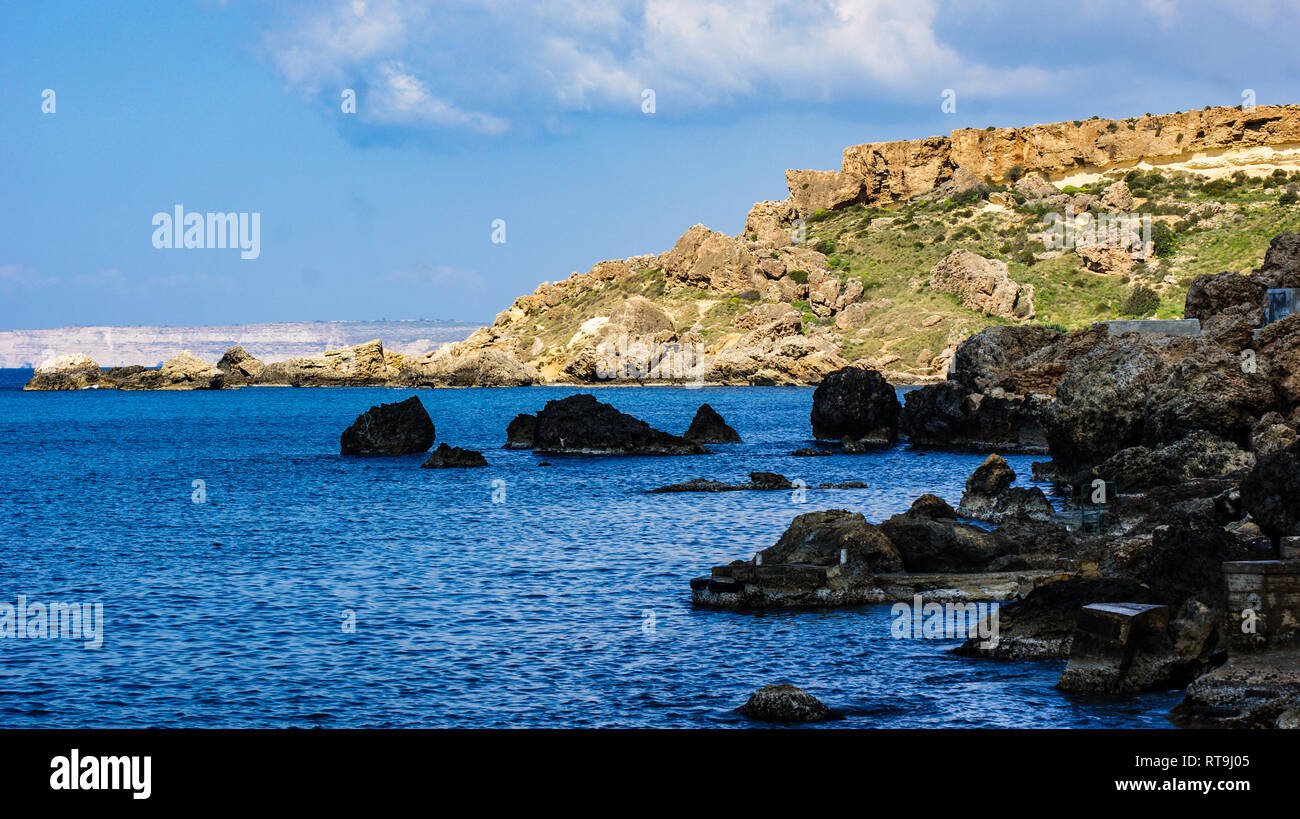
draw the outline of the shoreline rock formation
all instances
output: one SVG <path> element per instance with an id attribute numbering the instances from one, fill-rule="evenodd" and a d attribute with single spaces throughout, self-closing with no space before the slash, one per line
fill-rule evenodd
<path id="1" fill-rule="evenodd" d="M 710 453 L 702 444 L 655 429 L 645 422 L 624 413 L 588 394 L 576 394 L 563 399 L 551 400 L 536 415 L 522 414 L 513 419 L 508 427 L 506 448 L 527 449 L 546 454 L 628 455 L 697 455 Z"/>

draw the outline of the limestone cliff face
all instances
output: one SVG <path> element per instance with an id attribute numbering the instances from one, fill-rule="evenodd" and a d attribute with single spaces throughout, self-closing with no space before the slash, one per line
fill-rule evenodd
<path id="1" fill-rule="evenodd" d="M 1112 170 L 1126 170 L 1140 165 L 1190 170 L 1211 176 L 1226 175 L 1238 170 L 1266 172 L 1277 168 L 1300 169 L 1300 105 L 1257 106 L 1250 110 L 1222 107 L 1120 120 L 1096 119 L 1008 128 L 954 130 L 949 136 L 849 146 L 844 152 L 842 172 L 864 180 L 867 202 L 886 204 L 926 192 L 951 178 L 957 168 L 964 168 L 979 177 L 1004 182 L 1013 167 L 1040 172 L 1054 181 L 1083 182 Z"/>

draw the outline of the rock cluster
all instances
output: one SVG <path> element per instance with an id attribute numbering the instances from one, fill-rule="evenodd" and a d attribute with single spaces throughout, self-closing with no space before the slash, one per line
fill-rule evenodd
<path id="1" fill-rule="evenodd" d="M 507 448 L 533 449 L 538 453 L 622 455 L 684 455 L 705 454 L 709 452 L 702 444 L 658 430 L 641 420 L 621 412 L 589 394 L 576 394 L 563 399 L 549 401 L 540 412 L 516 416 L 507 429 Z"/>

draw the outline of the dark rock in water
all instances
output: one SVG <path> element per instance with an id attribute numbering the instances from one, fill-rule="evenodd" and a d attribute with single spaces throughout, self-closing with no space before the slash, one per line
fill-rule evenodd
<path id="1" fill-rule="evenodd" d="M 992 454 L 969 476 L 957 513 L 966 518 L 995 522 L 1010 519 L 1050 520 L 1054 510 L 1040 488 L 1011 488 L 1016 476 L 1014 472 L 1000 455 Z"/>
<path id="2" fill-rule="evenodd" d="M 827 456 L 835 454 L 833 450 L 819 448 L 817 447 L 804 447 L 791 452 L 792 456 L 806 457 Z"/>
<path id="3" fill-rule="evenodd" d="M 902 557 L 906 570 L 913 572 L 971 572 L 984 570 L 998 555 L 998 545 L 992 534 L 982 529 L 947 518 L 924 517 L 908 513 L 893 516 L 879 525 L 880 529 Z"/>
<path id="4" fill-rule="evenodd" d="M 422 466 L 422 468 L 462 468 L 485 467 L 489 464 L 484 456 L 479 452 L 458 447 L 451 447 L 442 442 L 434 451 Z"/>
<path id="5" fill-rule="evenodd" d="M 351 455 L 404 455 L 427 451 L 435 439 L 435 427 L 418 397 L 413 396 L 401 402 L 376 406 L 362 414 L 341 434 L 341 453 Z"/>
<path id="6" fill-rule="evenodd" d="M 742 484 L 734 484 L 702 478 L 696 478 L 681 483 L 671 484 L 648 490 L 649 493 L 675 493 L 698 492 L 714 492 L 737 491 L 752 488 Z"/>
<path id="7" fill-rule="evenodd" d="M 756 489 L 767 490 L 781 490 L 790 489 L 794 486 L 790 480 L 779 474 L 770 472 L 757 471 L 749 473 L 751 486 Z"/>
<path id="8" fill-rule="evenodd" d="M 888 443 L 896 437 L 900 406 L 893 386 L 888 383 L 878 371 L 856 367 L 845 367 L 828 374 L 816 388 L 810 417 L 814 436 L 821 439 L 879 440 Z"/>
<path id="9" fill-rule="evenodd" d="M 880 529 L 866 522 L 863 515 L 839 509 L 799 514 L 774 545 L 759 552 L 760 565 L 770 567 L 779 564 L 809 564 L 821 566 L 841 566 L 846 573 L 900 572 L 905 566 L 897 551 Z"/>
<path id="10" fill-rule="evenodd" d="M 682 437 L 702 444 L 715 443 L 728 443 L 741 442 L 741 438 L 737 432 L 725 423 L 724 419 L 709 404 L 705 403 L 700 406 L 689 427 Z"/>
<path id="11" fill-rule="evenodd" d="M 817 488 L 822 489 L 865 489 L 870 487 L 867 483 L 859 481 L 844 481 L 846 482 L 833 483 L 827 482 L 819 484 Z"/>
<path id="12" fill-rule="evenodd" d="M 1047 443 L 1041 425 L 1041 415 L 1049 400 L 1039 396 L 990 395 L 970 392 L 958 383 L 950 381 L 924 386 L 906 393 L 900 420 L 900 430 L 914 446 L 937 447 L 1039 454 L 1047 452 Z"/>
<path id="13" fill-rule="evenodd" d="M 778 473 L 764 472 L 751 472 L 749 482 L 734 484 L 702 478 L 698 478 L 649 490 L 650 493 L 715 492 L 738 491 L 772 491 L 791 490 L 797 488 L 796 484 Z M 848 489 L 867 488 L 867 484 L 855 480 L 841 483 L 825 483 L 818 485 L 818 489 Z"/>
<path id="14" fill-rule="evenodd" d="M 507 430 L 507 442 L 503 448 L 514 449 L 529 449 L 533 448 L 536 423 L 537 417 L 532 414 L 518 414 L 509 424 Z"/>
<path id="15" fill-rule="evenodd" d="M 833 712 L 816 698 L 801 689 L 789 684 L 765 686 L 752 694 L 746 703 L 738 709 L 739 713 L 751 719 L 772 722 L 797 723 L 809 723 L 825 721 L 834 717 Z"/>
<path id="16" fill-rule="evenodd" d="M 1279 450 L 1260 457 L 1252 470 L 1242 482 L 1240 490 L 1242 504 L 1262 530 L 1276 543 L 1282 536 L 1300 533 L 1300 441 Z"/>
<path id="17" fill-rule="evenodd" d="M 923 494 L 914 501 L 906 514 L 915 517 L 955 519 L 956 513 L 950 505 L 941 498 L 932 494 Z"/>
<path id="18" fill-rule="evenodd" d="M 842 442 L 841 450 L 842 454 L 866 454 L 891 445 L 892 439 L 881 436 L 871 436 L 857 439 L 845 438 Z"/>
<path id="19" fill-rule="evenodd" d="M 549 401 L 532 422 L 531 447 L 524 445 L 529 440 L 527 415 L 516 417 L 507 431 L 507 448 L 530 448 L 538 452 L 553 453 L 627 455 L 684 455 L 707 454 L 708 450 L 700 444 L 656 429 L 645 422 L 622 412 L 588 394 L 577 394 L 562 399 Z"/>
<path id="20" fill-rule="evenodd" d="M 1212 666 L 1211 656 L 1220 641 L 1218 618 L 1210 609 L 1197 601 L 1188 600 L 1172 622 L 1169 607 L 1161 605 L 1126 603 L 1090 604 L 1079 610 L 1067 665 L 1056 684 L 1061 690 L 1084 693 L 1126 694 L 1183 687 Z"/>
<path id="21" fill-rule="evenodd" d="M 82 354 L 72 354 L 58 357 L 41 363 L 35 370 L 33 376 L 24 387 L 24 390 L 76 390 L 92 388 L 115 388 L 116 384 L 95 361 Z"/>
<path id="22" fill-rule="evenodd" d="M 1069 654 L 1078 612 L 1084 605 L 1109 602 L 1157 603 L 1150 590 L 1133 580 L 1109 578 L 1084 578 L 1076 576 L 1063 576 L 1058 579 L 1049 579 L 1035 586 L 1021 599 L 1002 606 L 999 612 L 999 638 L 995 646 L 982 646 L 983 639 L 973 637 L 953 651 L 960 656 L 989 657 L 1004 659 L 1065 659 Z"/>
<path id="23" fill-rule="evenodd" d="M 995 454 L 991 454 L 974 471 L 968 478 L 965 485 L 965 492 L 987 495 L 995 495 L 1011 486 L 1016 479 L 1016 475 L 1002 456 Z"/>

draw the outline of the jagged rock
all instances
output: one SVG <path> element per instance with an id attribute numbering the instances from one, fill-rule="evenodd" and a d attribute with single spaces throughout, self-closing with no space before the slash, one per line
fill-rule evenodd
<path id="1" fill-rule="evenodd" d="M 976 468 L 968 478 L 965 485 L 965 491 L 972 494 L 995 495 L 1008 488 L 1015 482 L 1016 475 L 1003 457 L 996 454 L 991 454 Z"/>
<path id="2" fill-rule="evenodd" d="M 1185 296 L 1184 317 L 1205 320 L 1216 314 L 1238 305 L 1258 309 L 1262 307 L 1266 287 L 1251 276 L 1229 271 L 1218 274 L 1202 274 L 1194 278 Z"/>
<path id="3" fill-rule="evenodd" d="M 479 452 L 458 447 L 451 447 L 442 442 L 430 455 L 428 459 L 422 464 L 422 468 L 463 468 L 486 467 L 488 463 L 484 456 Z"/>
<path id="4" fill-rule="evenodd" d="M 769 722 L 796 723 L 811 723 L 825 721 L 834 717 L 833 712 L 816 698 L 801 689 L 789 684 L 764 686 L 750 696 L 747 702 L 738 709 L 739 713 L 751 719 Z"/>
<path id="5" fill-rule="evenodd" d="M 238 384 L 244 384 L 254 382 L 265 370 L 265 364 L 251 355 L 241 346 L 237 345 L 228 349 L 215 366 L 224 374 L 224 382 L 231 385 Z"/>
<path id="6" fill-rule="evenodd" d="M 507 428 L 507 442 L 503 448 L 512 449 L 533 449 L 536 420 L 536 415 L 530 414 L 518 414 L 509 424 Z"/>
<path id="7" fill-rule="evenodd" d="M 1000 455 L 992 454 L 969 476 L 957 512 L 960 516 L 985 521 L 1001 521 L 1007 519 L 1049 521 L 1053 514 L 1052 506 L 1042 491 L 1036 487 L 1028 488 L 1011 488 L 1016 476 L 1014 472 Z"/>
<path id="8" fill-rule="evenodd" d="M 1068 574 L 1048 579 L 1034 586 L 1023 598 L 1002 606 L 999 612 L 999 640 L 995 646 L 982 646 L 979 638 L 970 638 L 953 652 L 961 656 L 1007 659 L 1061 659 L 1069 656 L 1078 612 L 1084 605 L 1096 603 L 1155 602 L 1153 594 L 1137 582 L 1124 578 L 1085 578 Z"/>
<path id="9" fill-rule="evenodd" d="M 741 438 L 737 432 L 725 423 L 724 419 L 709 404 L 705 403 L 700 406 L 689 427 L 682 437 L 704 444 L 713 443 L 730 443 L 741 442 Z"/>
<path id="10" fill-rule="evenodd" d="M 56 357 L 42 362 L 35 370 L 33 376 L 24 387 L 24 390 L 75 390 L 91 388 L 113 388 L 117 385 L 107 378 L 105 372 L 92 359 L 82 354 L 73 354 Z"/>
<path id="11" fill-rule="evenodd" d="M 1242 505 L 1265 533 L 1276 541 L 1283 536 L 1300 533 L 1300 441 L 1284 448 L 1258 457 L 1255 466 L 1242 482 L 1240 487 Z"/>
<path id="12" fill-rule="evenodd" d="M 360 415 L 341 435 L 341 453 L 347 455 L 386 455 L 393 456 L 426 452 L 435 440 L 435 427 L 419 398 L 413 396 L 403 401 L 375 406 Z"/>
<path id="13" fill-rule="evenodd" d="M 938 291 L 956 293 L 966 308 L 1010 319 L 1026 319 L 1033 318 L 1032 287 L 1019 285 L 1008 277 L 1006 262 L 985 258 L 966 250 L 962 249 L 954 251 L 934 266 L 930 273 L 930 286 Z"/>
<path id="14" fill-rule="evenodd" d="M 1118 180 L 1107 187 L 1098 201 L 1099 206 L 1104 210 L 1111 212 L 1127 212 L 1133 209 L 1135 203 L 1131 190 L 1124 180 Z"/>
<path id="15" fill-rule="evenodd" d="M 121 389 L 185 390 L 194 389 L 218 389 L 223 386 L 224 374 L 214 366 L 202 360 L 187 350 L 166 361 L 159 370 L 140 370 L 128 376 L 120 377 L 118 383 Z"/>
<path id="16" fill-rule="evenodd" d="M 1098 274 L 1114 276 L 1126 276 L 1134 270 L 1137 264 L 1132 248 L 1106 244 L 1076 244 L 1074 249 L 1084 268 Z"/>
<path id="17" fill-rule="evenodd" d="M 1165 522 L 1151 529 L 1149 536 L 1135 537 L 1105 552 L 1101 562 L 1101 571 L 1107 575 L 1132 579 L 1151 591 L 1151 598 L 1142 601 L 1178 606 L 1189 598 L 1199 600 L 1219 611 L 1224 611 L 1224 583 L 1222 565 L 1225 561 L 1248 559 L 1250 555 L 1208 514 L 1185 509 L 1166 509 Z"/>
<path id="18" fill-rule="evenodd" d="M 1185 358 L 1173 365 L 1168 373 L 1152 390 L 1148 399 L 1143 439 L 1148 445 L 1172 443 L 1199 429 L 1245 446 L 1249 445 L 1251 429 L 1259 416 L 1277 404 L 1272 382 L 1260 372 L 1245 372 L 1240 358 L 1200 339 L 1195 339 L 1196 345 Z"/>
<path id="19" fill-rule="evenodd" d="M 1224 477 L 1242 473 L 1254 466 L 1255 456 L 1205 431 L 1197 431 L 1169 446 L 1150 448 L 1143 446 L 1126 448 L 1112 455 L 1092 470 L 1089 479 L 1072 481 L 1075 485 L 1090 482 L 1091 476 L 1115 483 L 1119 492 L 1128 492 L 1204 478 Z"/>
<path id="20" fill-rule="evenodd" d="M 838 509 L 799 514 L 775 544 L 759 552 L 759 565 L 768 568 L 784 564 L 805 564 L 842 567 L 843 574 L 856 575 L 903 570 L 904 563 L 889 539 L 876 527 L 866 522 L 861 514 Z M 841 564 L 842 552 L 846 552 L 847 561 Z"/>
<path id="21" fill-rule="evenodd" d="M 1015 182 L 1014 187 L 1017 193 L 1025 197 L 1027 204 L 1035 204 L 1043 202 L 1064 205 L 1069 201 L 1068 195 L 1063 194 L 1061 190 L 1037 173 L 1027 173 Z"/>
<path id="22" fill-rule="evenodd" d="M 787 199 L 780 201 L 763 201 L 753 205 L 748 215 L 741 235 L 765 247 L 776 248 L 791 245 L 793 237 L 792 222 L 796 215 L 791 200 Z"/>
<path id="23" fill-rule="evenodd" d="M 1286 423 L 1282 415 L 1277 412 L 1270 412 L 1261 417 L 1252 430 L 1251 435 L 1251 449 L 1258 456 L 1265 455 L 1285 448 L 1296 441 L 1300 436 L 1294 427 Z"/>
<path id="24" fill-rule="evenodd" d="M 990 533 L 977 527 L 959 523 L 955 519 L 928 517 L 910 512 L 893 516 L 879 525 L 880 529 L 901 556 L 906 569 L 913 572 L 971 572 L 984 570 L 999 554 L 998 544 Z"/>
<path id="25" fill-rule="evenodd" d="M 1233 654 L 1225 664 L 1196 679 L 1187 687 L 1184 700 L 1170 714 L 1176 724 L 1187 726 L 1227 728 L 1300 728 L 1300 650 L 1287 648 L 1247 654 Z"/>
<path id="26" fill-rule="evenodd" d="M 1178 352 L 1187 355 L 1189 347 L 1179 347 L 1168 339 L 1136 338 L 1131 335 L 1106 340 L 1071 362 L 1057 387 L 1057 401 L 1044 411 L 1043 426 L 1053 460 L 1066 469 L 1075 469 L 1100 462 L 1121 449 L 1141 444 L 1148 414 L 1148 397 L 1152 390 L 1163 383 Z"/>
<path id="27" fill-rule="evenodd" d="M 865 192 L 862 179 L 853 175 L 835 171 L 787 170 L 785 174 L 792 204 L 797 216 L 808 217 L 818 210 L 836 210 L 862 201 Z"/>
<path id="28" fill-rule="evenodd" d="M 1064 334 L 1055 329 L 1032 325 L 996 325 L 984 329 L 962 342 L 955 351 L 947 378 L 964 386 L 971 392 L 985 392 L 995 387 L 1001 386 L 1013 392 L 1020 392 L 1010 388 L 1009 382 L 1020 361 L 1060 340 Z"/>
<path id="29" fill-rule="evenodd" d="M 846 367 L 828 374 L 814 391 L 811 421 L 814 436 L 823 439 L 839 439 L 848 438 L 852 440 L 875 439 L 890 443 L 896 436 L 900 406 L 894 389 L 877 371 L 854 367 Z"/>
<path id="30" fill-rule="evenodd" d="M 268 364 L 257 380 L 257 384 L 293 386 L 381 386 L 393 383 L 399 378 L 399 368 L 393 364 L 400 362 L 400 355 L 391 362 L 377 339 L 350 347 L 328 350 L 319 355 L 289 359 L 285 361 Z"/>
<path id="31" fill-rule="evenodd" d="M 1048 400 L 1038 396 L 990 395 L 971 392 L 954 380 L 920 387 L 905 393 L 899 428 L 915 446 L 1029 453 L 1047 453 L 1047 443 L 1042 430 L 1041 417 Z"/>
<path id="32" fill-rule="evenodd" d="M 559 453 L 643 455 L 682 455 L 705 454 L 709 451 L 700 444 L 653 428 L 648 424 L 624 413 L 588 394 L 578 394 L 562 399 L 549 401 L 532 422 L 531 447 L 523 445 L 528 440 L 526 415 L 516 417 L 507 431 L 508 446 L 512 448 L 532 448 L 536 452 Z"/>
<path id="33" fill-rule="evenodd" d="M 1201 320 L 1202 335 L 1231 354 L 1239 354 L 1242 350 L 1254 348 L 1254 332 L 1262 320 L 1262 309 L 1259 305 L 1237 304 Z"/>
<path id="34" fill-rule="evenodd" d="M 1288 405 L 1293 405 L 1300 401 L 1300 313 L 1296 313 L 1261 329 L 1251 345 L 1256 353 L 1258 373 L 1263 373 L 1280 401 Z"/>

